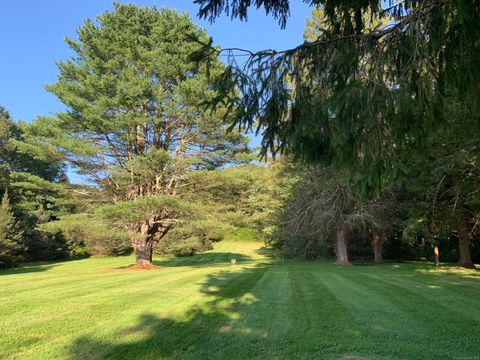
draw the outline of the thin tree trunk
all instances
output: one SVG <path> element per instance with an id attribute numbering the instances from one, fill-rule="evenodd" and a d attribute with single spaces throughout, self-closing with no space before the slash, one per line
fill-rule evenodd
<path id="1" fill-rule="evenodd" d="M 139 155 L 144 153 L 145 149 L 145 125 L 141 126 L 143 125 L 138 124 L 137 126 L 136 124 L 136 154 Z"/>
<path id="2" fill-rule="evenodd" d="M 337 259 L 336 264 L 341 265 L 350 265 L 348 258 L 347 246 L 346 231 L 345 227 L 342 225 L 337 228 L 336 235 L 336 255 Z"/>
<path id="3" fill-rule="evenodd" d="M 374 254 L 374 260 L 376 264 L 379 264 L 383 262 L 383 235 L 381 231 L 374 229 L 373 232 L 372 247 Z"/>
<path id="4" fill-rule="evenodd" d="M 440 261 L 439 254 L 439 249 L 438 242 L 439 241 L 435 240 L 433 249 L 434 255 L 435 266 L 439 266 Z"/>

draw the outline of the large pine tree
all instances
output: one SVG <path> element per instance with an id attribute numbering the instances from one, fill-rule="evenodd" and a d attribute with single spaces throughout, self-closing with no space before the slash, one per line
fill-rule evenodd
<path id="1" fill-rule="evenodd" d="M 178 216 L 185 214 L 187 205 L 179 198 L 181 186 L 188 172 L 198 169 L 212 169 L 235 161 L 237 153 L 246 151 L 246 137 L 228 132 L 223 108 L 214 113 L 204 109 L 203 102 L 216 96 L 209 78 L 215 77 L 224 70 L 215 54 L 199 62 L 192 60 L 192 54 L 198 51 L 209 39 L 205 31 L 195 26 L 189 17 L 168 9 L 145 8 L 116 4 L 114 11 L 102 14 L 94 21 L 88 20 L 78 31 L 78 40 L 67 39 L 67 43 L 76 54 L 68 60 L 58 63 L 60 74 L 56 83 L 46 88 L 53 93 L 67 106 L 68 110 L 58 115 L 57 119 L 39 118 L 29 129 L 30 138 L 53 152 L 59 151 L 83 174 L 109 194 L 114 205 L 109 205 L 98 212 L 114 225 L 128 230 L 137 253 L 137 264 L 150 264 L 153 250 L 164 235 L 179 221 Z"/>

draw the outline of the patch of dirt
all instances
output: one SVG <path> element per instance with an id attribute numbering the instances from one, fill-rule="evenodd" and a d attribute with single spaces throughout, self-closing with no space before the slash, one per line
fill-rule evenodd
<path id="1" fill-rule="evenodd" d="M 105 273 L 110 273 L 127 272 L 138 271 L 159 269 L 161 267 L 154 265 L 135 265 L 128 268 L 118 269 L 105 269 L 99 270 L 96 272 Z"/>

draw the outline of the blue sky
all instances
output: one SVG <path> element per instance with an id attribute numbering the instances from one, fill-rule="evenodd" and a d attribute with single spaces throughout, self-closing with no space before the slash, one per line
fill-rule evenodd
<path id="1" fill-rule="evenodd" d="M 57 101 L 55 97 L 44 90 L 44 85 L 55 82 L 57 74 L 55 61 L 67 59 L 72 54 L 64 42 L 64 36 L 75 38 L 77 28 L 83 24 L 85 18 L 94 18 L 101 13 L 113 9 L 112 0 L 0 0 L 0 13 L 2 17 L 0 23 L 0 105 L 4 106 L 15 120 L 31 121 L 39 115 L 50 115 L 63 109 L 62 104 Z M 311 9 L 299 0 L 295 1 L 286 29 L 282 30 L 273 18 L 265 16 L 264 12 L 252 10 L 246 23 L 236 20 L 232 21 L 225 16 L 211 24 L 196 17 L 198 7 L 190 0 L 132 0 L 119 3 L 134 3 L 140 6 L 151 6 L 176 8 L 180 12 L 188 12 L 196 24 L 206 28 L 215 43 L 225 47 L 239 47 L 255 50 L 268 48 L 281 49 L 292 47 L 301 43 L 305 21 Z"/>

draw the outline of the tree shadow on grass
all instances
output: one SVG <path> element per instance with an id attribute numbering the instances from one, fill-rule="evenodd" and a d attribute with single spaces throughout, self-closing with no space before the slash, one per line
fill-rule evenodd
<path id="1" fill-rule="evenodd" d="M 209 276 L 200 289 L 203 294 L 212 299 L 202 304 L 195 306 L 180 317 L 161 317 L 154 313 L 144 313 L 139 317 L 136 325 L 117 330 L 116 334 L 109 334 L 109 341 L 93 335 L 77 338 L 69 347 L 69 359 L 76 359 L 239 359 L 247 358 L 258 355 L 259 351 L 264 352 L 271 348 L 265 344 L 258 346 L 268 340 L 268 334 L 265 328 L 245 322 L 242 315 L 251 306 L 259 301 L 253 292 L 253 288 L 268 269 L 268 265 L 260 265 L 254 268 L 250 268 L 240 271 L 225 271 Z"/>
<path id="2" fill-rule="evenodd" d="M 153 265 L 161 267 L 181 267 L 185 266 L 196 267 L 202 267 L 223 266 L 231 264 L 232 259 L 235 259 L 235 264 L 246 264 L 254 260 L 250 257 L 241 253 L 223 252 L 210 252 L 206 253 L 202 253 L 191 256 L 177 257 L 164 257 L 153 261 Z M 121 266 L 114 269 L 125 269 L 130 267 L 134 264 L 129 264 L 131 265 Z"/>
<path id="3" fill-rule="evenodd" d="M 256 250 L 255 251 L 256 254 L 272 258 L 282 258 L 282 256 L 281 252 L 277 249 L 270 248 L 265 246 L 263 246 Z"/>
<path id="4" fill-rule="evenodd" d="M 46 262 L 37 263 L 33 263 L 22 265 L 18 267 L 12 268 L 0 268 L 0 276 L 13 275 L 28 273 L 44 272 L 58 265 L 64 261 L 59 261 L 58 263 Z"/>
<path id="5" fill-rule="evenodd" d="M 352 278 L 351 270 L 340 271 L 338 267 L 330 267 L 330 271 L 319 273 L 316 268 L 305 263 L 287 268 L 274 262 L 218 272 L 207 277 L 198 291 L 205 296 L 199 303 L 180 315 L 161 316 L 153 309 L 140 315 L 135 323 L 102 333 L 102 328 L 94 328 L 92 332 L 74 340 L 69 347 L 69 359 L 314 359 L 367 358 L 382 359 L 409 358 L 413 359 L 474 358 L 480 345 L 476 331 L 478 327 L 478 312 L 474 305 L 478 290 L 474 287 L 457 298 L 454 291 L 443 288 L 425 291 L 421 281 L 399 282 L 386 271 L 379 277 L 367 276 L 375 272 L 366 271 Z M 457 304 L 472 308 L 471 313 L 465 313 Z"/>
<path id="6" fill-rule="evenodd" d="M 230 264 L 232 260 L 235 260 L 236 264 L 241 264 L 246 263 L 252 261 L 252 258 L 246 255 L 240 253 L 224 252 L 210 252 L 204 253 L 196 254 L 192 256 L 182 257 L 175 257 L 163 258 L 154 261 L 154 265 L 165 267 L 188 266 L 209 266 L 218 264 L 223 265 Z"/>

